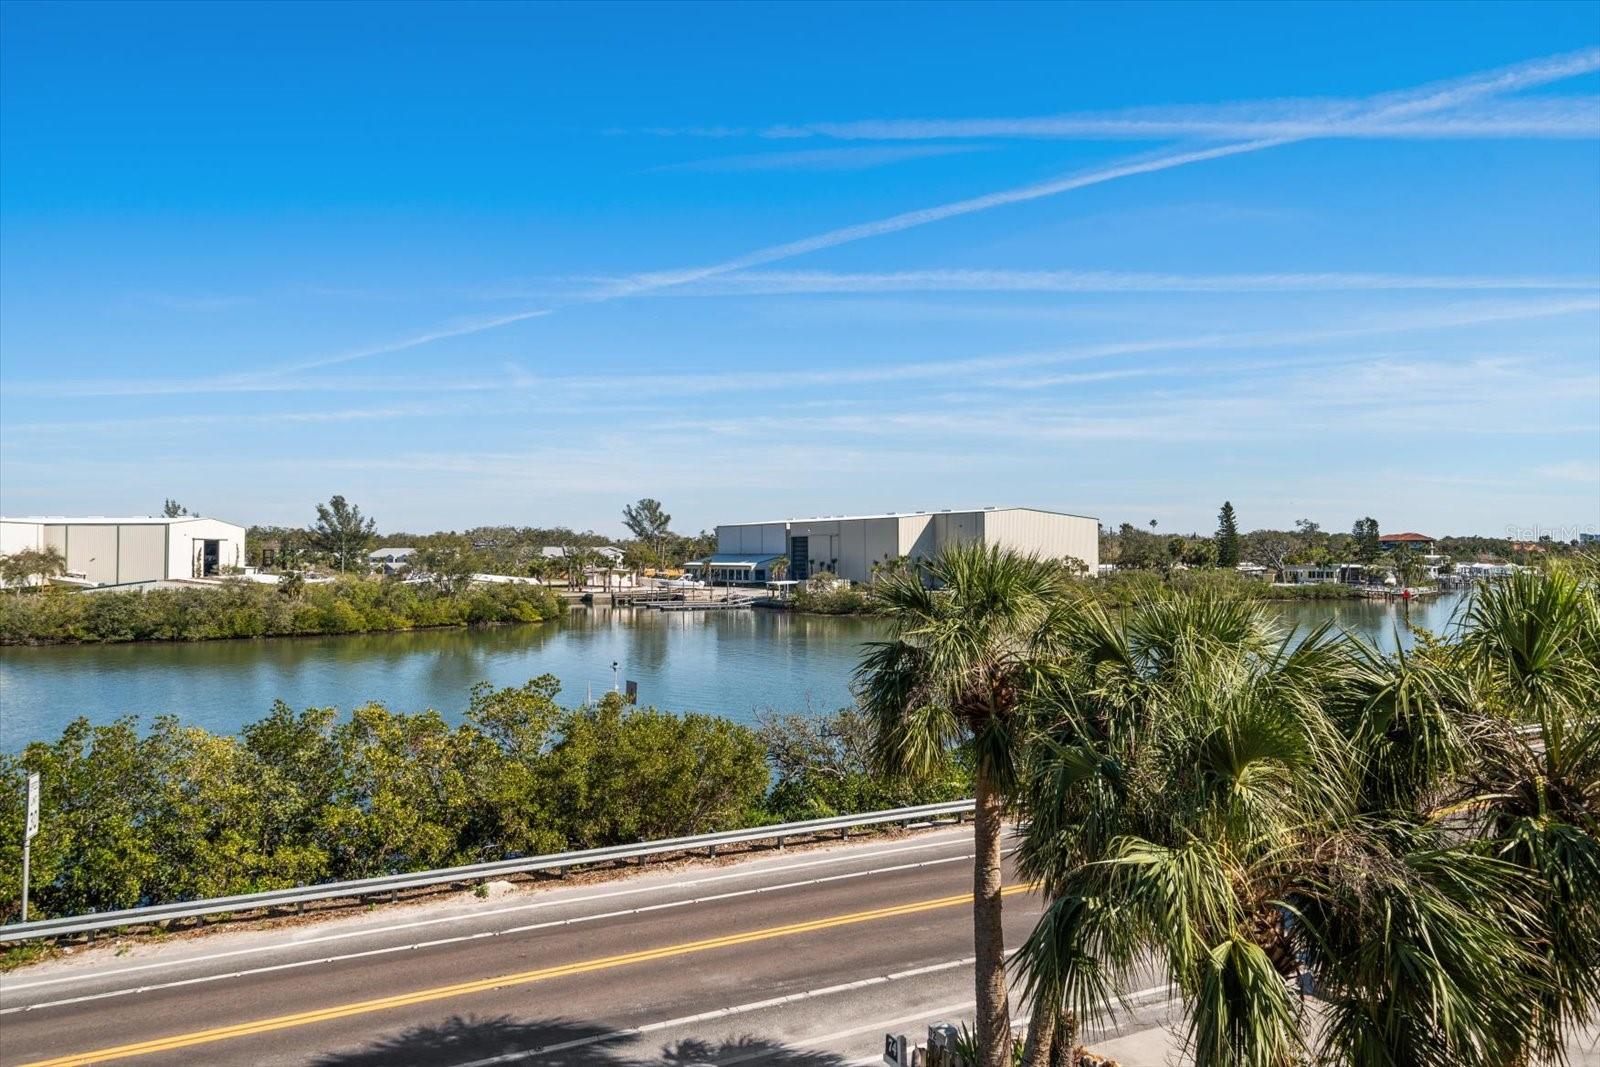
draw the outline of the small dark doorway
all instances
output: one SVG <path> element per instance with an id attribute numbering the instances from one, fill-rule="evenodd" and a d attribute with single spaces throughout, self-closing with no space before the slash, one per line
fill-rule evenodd
<path id="1" fill-rule="evenodd" d="M 203 548 L 201 558 L 201 574 L 206 577 L 218 575 L 220 567 L 220 540 L 208 540 L 203 540 Z"/>

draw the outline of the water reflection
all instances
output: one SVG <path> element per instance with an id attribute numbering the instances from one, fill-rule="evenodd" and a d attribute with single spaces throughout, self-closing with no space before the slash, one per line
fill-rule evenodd
<path id="1" fill-rule="evenodd" d="M 339 637 L 0 650 L 0 747 L 11 751 L 32 739 L 54 737 L 64 723 L 80 713 L 97 720 L 170 712 L 213 731 L 230 732 L 265 713 L 276 698 L 295 706 L 330 705 L 345 709 L 373 699 L 408 711 L 428 707 L 459 714 L 474 682 L 514 685 L 546 672 L 561 679 L 565 699 L 576 703 L 612 687 L 611 662 L 620 662 L 623 678 L 638 681 L 642 701 L 677 710 L 701 710 L 749 722 L 760 709 L 822 712 L 848 702 L 848 681 L 863 644 L 881 631 L 871 620 L 800 616 L 764 611 L 666 613 L 629 609 L 578 611 L 562 624 Z M 1446 633 L 1461 601 L 1453 596 L 1407 606 L 1377 602 L 1307 602 L 1276 605 L 1287 623 L 1305 628 L 1329 618 L 1385 646 L 1412 643 L 1411 625 Z"/>

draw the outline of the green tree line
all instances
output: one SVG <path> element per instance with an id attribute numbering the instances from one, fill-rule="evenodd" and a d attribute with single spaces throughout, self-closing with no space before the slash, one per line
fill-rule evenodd
<path id="1" fill-rule="evenodd" d="M 467 587 L 343 577 L 327 583 L 309 583 L 293 579 L 274 586 L 239 580 L 224 582 L 218 587 L 86 592 L 50 590 L 0 598 L 0 645 L 214 639 L 391 631 L 419 628 L 541 621 L 563 617 L 565 608 L 559 597 L 540 587 L 527 585 L 473 585 Z"/>
<path id="2" fill-rule="evenodd" d="M 1290 530 L 1259 529 L 1242 533 L 1232 503 L 1223 503 L 1215 535 L 1160 533 L 1155 519 L 1146 528 L 1130 523 L 1101 528 L 1100 560 L 1124 570 L 1171 571 L 1180 563 L 1189 568 L 1233 567 L 1240 562 L 1256 563 L 1277 572 L 1287 566 L 1353 562 L 1372 563 L 1385 558 L 1378 519 L 1368 516 L 1355 520 L 1349 532 L 1329 531 L 1313 520 L 1299 519 Z M 1533 565 L 1581 553 L 1582 545 L 1575 540 L 1561 541 L 1547 535 L 1526 539 L 1447 535 L 1438 537 L 1432 550 L 1452 562 L 1471 561 L 1504 561 Z"/>
<path id="3" fill-rule="evenodd" d="M 883 779 L 871 767 L 868 725 L 849 710 L 825 719 L 771 716 L 757 729 L 715 716 L 630 708 L 612 693 L 596 706 L 561 707 L 556 679 L 546 675 L 514 689 L 477 686 L 459 724 L 433 710 L 407 714 L 370 703 L 343 717 L 331 708 L 292 709 L 282 703 L 235 735 L 217 735 L 161 716 L 144 731 L 132 717 L 97 725 L 78 718 L 57 738 L 0 758 L 0 921 L 15 921 L 20 907 L 20 852 L 25 774 L 41 773 L 43 821 L 33 846 L 32 914 L 42 917 L 239 893 L 645 840 L 958 797 L 970 786 L 954 753 L 935 775 L 912 786 Z"/>
<path id="4" fill-rule="evenodd" d="M 255 565 L 283 571 L 301 570 L 314 565 L 345 572 L 365 568 L 365 554 L 376 547 L 413 547 L 420 552 L 415 564 L 456 573 L 483 573 L 550 578 L 563 574 L 561 563 L 543 557 L 542 549 L 556 546 L 571 554 L 606 546 L 624 550 L 623 568 L 636 571 L 648 567 L 677 566 L 715 550 L 715 536 L 702 530 L 698 535 L 683 535 L 670 530 L 671 517 L 657 500 L 645 498 L 623 509 L 623 524 L 634 537 L 623 541 L 590 530 L 576 531 L 566 526 L 479 526 L 460 531 L 411 532 L 401 531 L 379 532 L 375 521 L 363 515 L 360 508 L 337 494 L 326 504 L 317 504 L 314 521 L 306 528 L 271 525 L 251 525 L 246 536 L 248 559 Z"/>

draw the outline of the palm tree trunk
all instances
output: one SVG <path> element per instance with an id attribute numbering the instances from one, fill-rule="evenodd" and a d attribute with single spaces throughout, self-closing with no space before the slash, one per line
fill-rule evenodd
<path id="1" fill-rule="evenodd" d="M 980 760 L 975 777 L 974 938 L 975 951 L 977 1034 L 981 1052 L 980 1067 L 1010 1067 L 1011 1030 L 1009 1022 L 1002 919 L 1001 835 L 1003 828 L 1003 799 L 994 786 L 988 772 Z"/>
<path id="2" fill-rule="evenodd" d="M 1059 1012 L 1056 1016 L 1049 1067 L 1077 1067 L 1079 1060 L 1077 1047 L 1079 1034 L 1077 1018 L 1072 1012 Z"/>
<path id="3" fill-rule="evenodd" d="M 1023 1067 L 1049 1067 L 1056 1030 L 1058 1009 L 1053 999 L 1035 1000 L 1023 1057 Z"/>

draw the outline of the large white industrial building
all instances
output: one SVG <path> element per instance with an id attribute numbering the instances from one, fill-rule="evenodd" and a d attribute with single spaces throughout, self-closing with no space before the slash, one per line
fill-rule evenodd
<path id="1" fill-rule="evenodd" d="M 245 528 L 215 519 L 190 516 L 170 517 L 46 517 L 0 518 L 0 556 L 24 550 L 56 549 L 66 559 L 66 576 L 95 585 L 115 585 L 166 580 L 216 577 L 245 564 Z"/>
<path id="2" fill-rule="evenodd" d="M 772 580 L 775 560 L 788 559 L 787 578 L 801 581 L 823 571 L 857 583 L 871 580 L 874 566 L 901 557 L 928 558 L 951 544 L 979 541 L 1046 558 L 1079 560 L 1093 576 L 1098 568 L 1099 524 L 1095 518 L 1022 507 L 993 507 L 963 511 L 949 510 L 853 516 L 829 516 L 716 526 L 717 551 L 694 568 L 716 581 L 759 583 Z"/>

